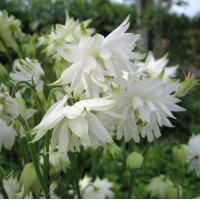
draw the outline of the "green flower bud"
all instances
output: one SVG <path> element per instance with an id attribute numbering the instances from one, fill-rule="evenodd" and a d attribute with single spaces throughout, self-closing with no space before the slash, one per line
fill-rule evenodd
<path id="1" fill-rule="evenodd" d="M 25 119 L 27 119 L 26 112 L 26 106 L 25 102 L 23 98 L 19 97 L 20 98 L 13 98 L 13 100 L 17 103 L 19 112 Z"/>
<path id="2" fill-rule="evenodd" d="M 143 163 L 144 158 L 143 157 L 140 153 L 134 151 L 133 153 L 132 151 L 132 153 L 128 155 L 126 162 L 128 168 L 131 169 L 137 169 L 141 167 Z"/>
<path id="3" fill-rule="evenodd" d="M 167 197 L 170 199 L 180 199 L 182 196 L 183 190 L 182 192 L 182 187 L 179 185 L 175 186 L 177 185 L 172 185 L 167 188 L 167 192 L 165 193 L 167 193 Z"/>
<path id="4" fill-rule="evenodd" d="M 5 176 L 5 172 L 3 168 L 0 166 L 0 181 L 2 181 L 3 180 Z"/>
<path id="5" fill-rule="evenodd" d="M 33 163 L 30 163 L 26 164 L 24 168 L 20 177 L 19 183 L 20 187 L 20 191 L 22 187 L 23 184 L 24 186 L 24 192 L 22 198 L 26 198 L 24 197 L 31 191 L 35 193 L 37 198 L 38 197 L 39 197 L 40 192 L 41 190 L 41 186 L 39 181 L 37 177 L 36 171 L 35 170 L 34 165 Z"/>
<path id="6" fill-rule="evenodd" d="M 187 158 L 187 152 L 183 145 L 177 145 L 172 148 L 172 153 L 175 161 L 179 163 L 182 167 L 185 165 Z"/>
<path id="7" fill-rule="evenodd" d="M 104 147 L 103 154 L 103 156 L 108 157 L 116 158 L 120 158 L 122 157 L 122 153 L 120 148 L 113 142 L 113 143 L 106 144 Z"/>

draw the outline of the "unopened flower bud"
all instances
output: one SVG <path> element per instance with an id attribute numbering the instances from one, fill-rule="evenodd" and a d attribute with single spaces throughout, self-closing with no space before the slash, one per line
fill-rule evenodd
<path id="1" fill-rule="evenodd" d="M 22 198 L 23 198 L 31 191 L 35 193 L 37 198 L 38 197 L 39 197 L 40 192 L 41 188 L 40 182 L 39 181 L 35 170 L 34 165 L 33 163 L 30 163 L 26 164 L 24 168 L 20 177 L 19 183 L 20 187 L 21 190 L 23 184 L 24 188 L 24 192 Z"/>
<path id="2" fill-rule="evenodd" d="M 105 157 L 119 158 L 122 157 L 122 153 L 120 148 L 113 142 L 113 143 L 106 144 L 104 147 L 103 154 Z"/>
<path id="3" fill-rule="evenodd" d="M 141 167 L 143 163 L 144 158 L 143 157 L 140 153 L 134 151 L 133 153 L 132 151 L 132 153 L 128 155 L 126 162 L 128 168 L 131 169 L 137 169 Z"/>
<path id="4" fill-rule="evenodd" d="M 183 145 L 176 145 L 178 146 L 174 146 L 172 149 L 172 153 L 175 161 L 179 163 L 182 167 L 185 165 L 187 158 L 187 152 Z"/>
<path id="5" fill-rule="evenodd" d="M 185 78 L 184 81 L 178 84 L 175 91 L 175 96 L 178 97 L 182 97 L 186 95 L 189 91 L 193 90 L 196 85 L 198 84 L 198 80 L 196 79 L 194 75 L 189 72 Z"/>
<path id="6" fill-rule="evenodd" d="M 0 181 L 2 181 L 3 180 L 5 176 L 5 172 L 3 168 L 0 166 Z"/>
<path id="7" fill-rule="evenodd" d="M 20 97 L 12 99 L 17 103 L 18 107 L 18 109 L 21 115 L 26 119 L 27 119 L 26 112 L 26 105 L 24 99 Z"/>
<path id="8" fill-rule="evenodd" d="M 180 199 L 182 196 L 183 190 L 182 192 L 182 187 L 179 185 L 175 186 L 177 185 L 170 185 L 167 189 L 167 197 L 170 199 Z"/>

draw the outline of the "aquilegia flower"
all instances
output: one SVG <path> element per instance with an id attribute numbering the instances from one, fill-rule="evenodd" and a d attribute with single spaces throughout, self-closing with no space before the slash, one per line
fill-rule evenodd
<path id="1" fill-rule="evenodd" d="M 98 111 L 102 112 L 112 108 L 115 101 L 106 99 L 107 98 L 98 99 L 84 100 L 77 102 L 73 105 L 69 105 L 67 102 L 69 97 L 66 95 L 63 100 L 59 101 L 52 106 L 47 112 L 43 118 L 40 124 L 36 126 L 33 130 L 33 134 L 36 134 L 34 141 L 36 141 L 43 137 L 48 130 L 53 129 L 51 144 L 52 146 L 52 151 L 58 144 L 58 150 L 62 152 L 69 150 L 73 152 L 76 151 L 80 151 L 80 145 L 82 145 L 86 148 L 91 147 L 95 148 L 101 144 L 113 142 L 111 137 L 108 132 L 99 119 L 92 111 Z"/>
<path id="2" fill-rule="evenodd" d="M 145 61 L 144 63 L 136 60 L 136 62 L 139 67 L 138 71 L 144 73 L 145 76 L 143 77 L 150 78 L 157 78 L 162 71 L 164 70 L 163 80 L 166 82 L 167 81 L 171 79 L 169 78 L 174 78 L 176 74 L 176 69 L 177 71 L 178 66 L 168 67 L 166 67 L 167 63 L 168 63 L 167 54 L 161 58 L 157 60 L 155 60 L 155 59 L 152 52 L 150 51 L 149 51 Z"/>
<path id="3" fill-rule="evenodd" d="M 15 73 L 10 73 L 10 76 L 15 85 L 18 82 L 22 81 L 26 81 L 30 83 L 31 84 L 33 80 L 36 87 L 36 91 L 40 92 L 44 90 L 43 89 L 44 81 L 42 80 L 44 77 L 44 72 L 40 64 L 37 60 L 33 60 L 28 58 L 25 59 L 27 60 L 20 59 L 22 60 L 15 60 L 13 68 L 14 72 Z M 26 85 L 25 86 L 26 88 Z"/>
<path id="4" fill-rule="evenodd" d="M 113 188 L 113 183 L 110 182 L 106 179 L 102 179 L 102 180 L 97 177 L 95 181 L 93 182 L 91 182 L 91 178 L 88 178 L 87 176 L 82 179 L 84 180 L 80 180 L 79 183 L 79 184 L 81 187 L 82 198 L 87 199 L 104 199 L 109 198 L 109 199 L 113 198 L 114 194 L 111 190 L 112 186 Z"/>
<path id="5" fill-rule="evenodd" d="M 116 107 L 112 109 L 114 113 L 118 113 L 123 115 L 124 117 L 120 119 L 117 125 L 117 139 L 121 139 L 123 134 L 126 142 L 133 138 L 135 142 L 140 142 L 140 134 L 143 138 L 146 136 L 149 142 L 153 141 L 154 137 L 158 138 L 161 134 L 158 126 L 165 126 L 172 127 L 172 125 L 168 119 L 168 117 L 175 118 L 171 112 L 172 111 L 178 112 L 179 111 L 184 111 L 185 109 L 175 104 L 178 102 L 180 102 L 180 100 L 170 95 L 176 88 L 176 82 L 165 84 L 159 79 L 146 79 L 148 80 L 133 79 L 132 83 L 127 86 L 127 90 L 119 92 L 114 98 L 119 100 L 116 103 Z M 116 119 L 109 118 L 105 120 L 110 126 L 116 123 Z"/>
<path id="6" fill-rule="evenodd" d="M 195 170 L 197 177 L 200 177 L 200 147 L 199 149 L 200 145 L 200 134 L 196 135 L 192 135 L 189 140 L 188 145 L 184 145 L 185 149 L 186 148 L 188 155 L 187 159 L 187 163 L 189 163 L 189 169 L 191 170 Z"/>
<path id="7" fill-rule="evenodd" d="M 167 190 L 169 186 L 173 186 L 174 185 L 172 181 L 167 178 L 166 176 L 162 175 L 160 175 L 160 176 L 152 178 L 150 184 L 148 186 L 148 191 L 152 192 L 151 193 L 151 197 L 165 198 L 167 197 Z"/>
<path id="8" fill-rule="evenodd" d="M 67 61 L 73 63 L 73 64 L 63 71 L 60 79 L 50 85 L 59 85 L 72 84 L 68 92 L 74 91 L 75 98 L 78 97 L 85 89 L 87 98 L 98 98 L 100 92 L 107 91 L 109 86 L 105 82 L 108 80 L 114 81 L 112 80 L 122 78 L 122 70 L 129 72 L 132 76 L 137 69 L 137 66 L 130 60 L 135 59 L 142 59 L 144 55 L 132 52 L 135 46 L 135 42 L 139 39 L 139 35 L 135 35 L 131 33 L 125 33 L 129 26 L 129 17 L 127 17 L 123 23 L 105 38 L 101 35 L 97 34 L 92 37 L 88 35 L 85 29 L 83 24 L 81 24 L 82 37 L 78 45 L 72 44 L 66 44 L 60 43 L 56 41 L 55 43 L 58 53 Z"/>
<path id="9" fill-rule="evenodd" d="M 70 18 L 68 11 L 66 9 L 66 20 L 65 25 L 60 24 L 56 24 L 54 29 L 53 27 L 49 35 L 46 35 L 39 37 L 39 45 L 47 45 L 47 47 L 45 49 L 47 55 L 51 55 L 58 61 L 60 61 L 61 57 L 58 53 L 57 55 L 56 49 L 54 43 L 55 40 L 58 40 L 66 43 L 73 44 L 78 44 L 79 40 L 80 42 L 81 34 L 80 24 L 79 20 L 76 20 L 75 22 L 74 18 Z M 87 28 L 86 30 L 89 35 L 91 35 L 93 34 L 95 30 L 91 28 Z M 83 22 L 85 27 L 87 27 L 91 21 L 92 20 L 87 20 Z"/>
<path id="10" fill-rule="evenodd" d="M 19 115 L 18 107 L 17 103 L 13 100 L 9 94 L 9 89 L 2 83 L 0 86 L 0 119 L 4 120 L 6 122 L 11 122 L 16 119 Z"/>

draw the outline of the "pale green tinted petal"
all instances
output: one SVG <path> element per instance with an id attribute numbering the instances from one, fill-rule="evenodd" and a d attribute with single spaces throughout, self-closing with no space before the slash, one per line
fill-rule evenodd
<path id="1" fill-rule="evenodd" d="M 82 137 L 88 134 L 88 123 L 86 119 L 82 117 L 78 117 L 74 119 L 71 119 L 69 122 L 69 127 L 72 131 L 75 134 L 80 137 Z"/>
<path id="2" fill-rule="evenodd" d="M 69 140 L 68 133 L 68 123 L 63 123 L 59 133 L 58 132 L 59 136 L 59 151 L 61 152 L 65 152 L 67 148 Z"/>

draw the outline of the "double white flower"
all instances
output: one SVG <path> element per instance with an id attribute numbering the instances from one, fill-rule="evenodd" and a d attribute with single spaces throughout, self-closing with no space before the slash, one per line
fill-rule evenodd
<path id="1" fill-rule="evenodd" d="M 176 83 L 163 84 L 162 80 L 158 79 L 146 79 L 148 80 L 133 79 L 132 83 L 127 86 L 127 90 L 119 92 L 115 97 L 118 100 L 116 104 L 117 106 L 112 110 L 116 113 L 122 114 L 124 117 L 118 122 L 117 129 L 117 139 L 121 139 L 123 134 L 126 142 L 133 138 L 136 142 L 140 142 L 140 135 L 143 137 L 147 136 L 149 142 L 153 141 L 154 137 L 158 138 L 161 134 L 158 126 L 165 126 L 172 127 L 172 125 L 168 119 L 168 117 L 175 118 L 171 112 L 172 111 L 184 111 L 184 109 L 175 104 L 181 101 L 170 94 L 176 89 Z M 113 125 L 116 123 L 116 119 L 109 118 L 105 120 L 110 124 L 108 125 Z"/>
<path id="2" fill-rule="evenodd" d="M 199 150 L 200 142 L 200 134 L 196 135 L 192 135 L 189 140 L 188 145 L 184 145 L 184 146 L 187 151 L 188 155 L 187 159 L 187 163 L 189 163 L 189 169 L 191 170 L 195 170 L 197 177 L 200 177 L 200 148 Z"/>
<path id="3" fill-rule="evenodd" d="M 40 63 L 36 60 L 35 60 L 27 58 L 25 60 L 21 59 L 22 60 L 15 60 L 13 68 L 14 72 L 9 74 L 12 80 L 15 84 L 18 82 L 22 81 L 26 81 L 30 83 L 31 84 L 33 80 L 36 87 L 36 91 L 40 92 L 43 91 L 44 81 L 41 79 L 43 79 L 45 74 L 44 73 L 43 69 L 41 67 Z"/>
<path id="4" fill-rule="evenodd" d="M 71 84 L 69 91 L 70 92 L 74 91 L 74 97 L 78 98 L 81 93 L 85 90 L 86 92 L 86 96 L 90 98 L 99 98 L 99 93 L 107 91 L 109 85 L 105 82 L 110 79 L 110 83 L 116 79 L 122 78 L 122 70 L 128 72 L 133 76 L 138 67 L 130 60 L 135 59 L 142 59 L 144 55 L 132 52 L 135 46 L 135 42 L 139 39 L 139 35 L 135 35 L 131 33 L 125 33 L 129 26 L 129 17 L 127 17 L 123 23 L 105 38 L 101 35 L 97 34 L 92 37 L 88 35 L 83 24 L 81 24 L 82 37 L 78 45 L 74 44 L 62 44 L 55 41 L 55 45 L 59 54 L 67 61 L 72 63 L 74 63 L 62 72 L 61 78 L 51 85 L 60 85 Z"/>
<path id="5" fill-rule="evenodd" d="M 58 144 L 58 150 L 62 152 L 69 150 L 73 152 L 76 151 L 80 151 L 80 145 L 83 145 L 85 149 L 89 147 L 95 148 L 101 144 L 99 143 L 109 143 L 113 142 L 108 132 L 99 119 L 92 111 L 99 111 L 103 112 L 113 107 L 113 103 L 116 101 L 105 99 L 101 99 L 83 100 L 72 105 L 67 105 L 68 98 L 67 94 L 63 99 L 64 100 L 59 101 L 52 106 L 47 112 L 39 125 L 38 125 L 33 129 L 33 133 L 37 133 L 34 139 L 36 141 L 43 137 L 48 130 L 53 129 L 51 144 L 53 150 Z"/>

